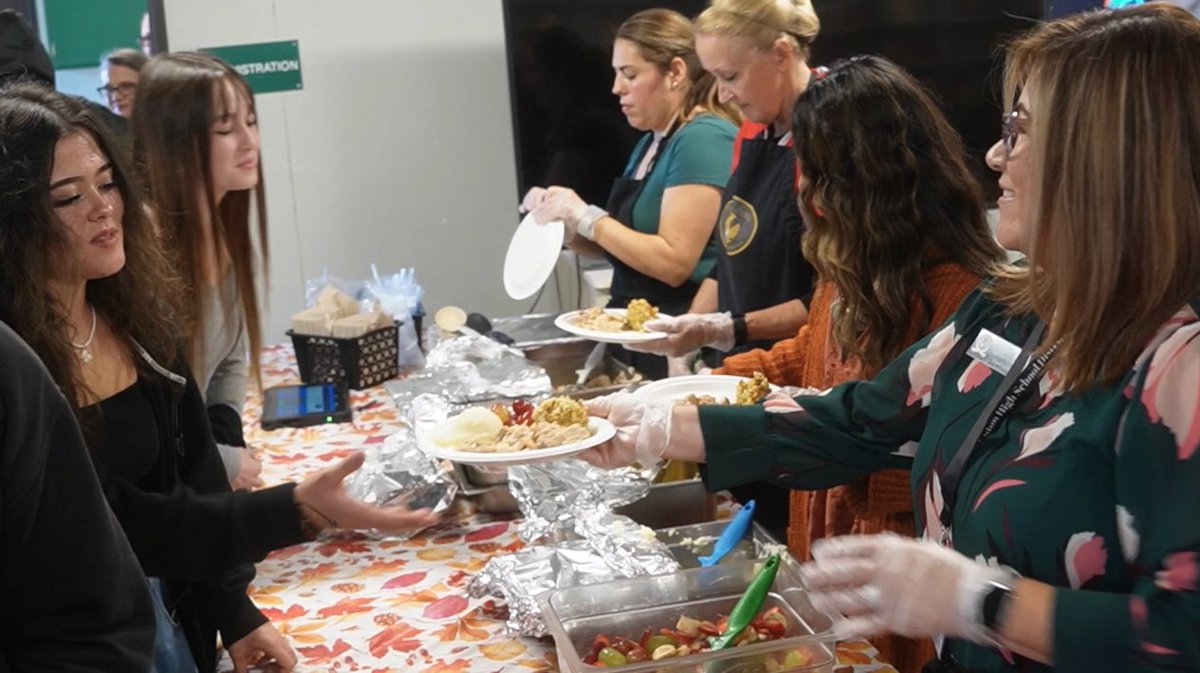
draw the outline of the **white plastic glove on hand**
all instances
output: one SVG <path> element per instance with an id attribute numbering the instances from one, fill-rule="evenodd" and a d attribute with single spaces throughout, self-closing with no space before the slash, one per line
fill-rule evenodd
<path id="1" fill-rule="evenodd" d="M 547 189 L 540 187 L 533 187 L 525 195 L 518 209 L 520 214 L 526 214 L 531 212 L 540 205 L 545 198 L 547 193 Z"/>
<path id="2" fill-rule="evenodd" d="M 878 535 L 843 536 L 818 540 L 813 546 L 814 560 L 802 566 L 801 573 L 814 606 L 821 610 L 841 613 L 846 618 L 835 623 L 835 630 L 841 637 L 860 637 L 884 633 L 893 633 L 909 637 L 929 637 L 944 635 L 989 645 L 995 642 L 982 624 L 982 601 L 994 581 L 1011 586 L 1015 573 L 977 562 L 931 541 L 882 534 Z"/>
<path id="3" fill-rule="evenodd" d="M 636 462 L 645 467 L 653 466 L 661 459 L 670 442 L 670 427 L 673 405 L 668 403 L 649 403 L 628 392 L 620 392 L 584 402 L 589 415 L 604 418 L 614 425 L 616 433 L 613 439 L 576 456 L 592 465 L 605 469 L 611 469 L 629 466 Z"/>
<path id="4" fill-rule="evenodd" d="M 723 313 L 687 314 L 671 318 L 657 318 L 646 322 L 644 327 L 646 331 L 667 333 L 667 337 L 649 341 L 624 345 L 629 350 L 664 355 L 670 357 L 681 357 L 707 345 L 721 351 L 727 351 L 733 348 L 735 342 L 732 315 L 728 312 Z"/>
<path id="5" fill-rule="evenodd" d="M 561 220 L 565 227 L 565 240 L 569 241 L 577 235 L 581 219 L 585 216 L 588 204 L 579 197 L 574 190 L 562 187 L 553 186 L 546 189 L 540 201 L 531 211 L 536 221 L 543 224 L 557 220 Z"/>

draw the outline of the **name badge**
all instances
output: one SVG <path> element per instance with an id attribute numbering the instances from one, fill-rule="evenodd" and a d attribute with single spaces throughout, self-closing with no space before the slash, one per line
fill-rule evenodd
<path id="1" fill-rule="evenodd" d="M 1021 351 L 1019 347 L 1005 339 L 986 329 L 982 329 L 968 351 L 968 355 L 1001 375 L 1006 375 L 1019 358 Z"/>

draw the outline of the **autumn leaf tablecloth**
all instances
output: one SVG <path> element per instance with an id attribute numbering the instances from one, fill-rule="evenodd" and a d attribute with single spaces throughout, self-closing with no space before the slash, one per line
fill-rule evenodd
<path id="1" fill-rule="evenodd" d="M 508 638 L 504 631 L 504 607 L 493 600 L 468 598 L 464 587 L 492 556 L 521 549 L 514 521 L 474 511 L 468 503 L 460 501 L 442 524 L 409 540 L 374 540 L 359 535 L 322 540 L 277 551 L 257 565 L 257 577 L 250 589 L 251 597 L 297 651 L 300 672 L 423 673 L 490 673 L 498 671 L 557 671 L 557 660 L 552 639 Z M 364 449 L 381 442 L 400 427 L 398 412 L 382 387 L 350 393 L 355 416 L 351 423 L 265 432 L 260 429 L 261 397 L 252 391 L 244 414 L 247 440 L 263 460 L 263 478 L 267 485 L 301 478 L 356 449 Z M 837 673 L 887 672 L 895 670 L 877 660 L 875 651 L 865 641 L 839 644 Z M 300 382 L 291 347 L 282 345 L 266 348 L 261 365 L 265 386 Z M 232 670 L 226 657 L 220 670 Z"/>

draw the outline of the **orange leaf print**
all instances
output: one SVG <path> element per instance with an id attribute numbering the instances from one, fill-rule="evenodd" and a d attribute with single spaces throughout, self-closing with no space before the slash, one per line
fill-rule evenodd
<path id="1" fill-rule="evenodd" d="M 421 644 L 420 637 L 422 632 L 404 624 L 396 624 L 382 630 L 370 638 L 368 642 L 369 651 L 376 659 L 380 658 L 390 650 L 394 650 L 398 652 L 411 652 L 419 648 Z"/>
<path id="2" fill-rule="evenodd" d="M 460 638 L 465 641 L 475 641 L 484 640 L 490 637 L 487 626 L 495 624 L 495 621 L 490 619 L 481 619 L 468 616 L 460 618 Z"/>
<path id="3" fill-rule="evenodd" d="M 432 666 L 422 670 L 421 673 L 460 673 L 469 667 L 470 662 L 464 659 L 459 659 L 448 663 L 440 661 Z"/>
<path id="4" fill-rule="evenodd" d="M 343 640 L 339 638 L 334 644 L 332 648 L 326 645 L 322 645 L 310 647 L 299 647 L 295 648 L 299 655 L 304 658 L 305 662 L 310 664 L 327 663 L 332 661 L 350 649 L 350 645 Z"/>
<path id="5" fill-rule="evenodd" d="M 302 633 L 291 636 L 290 640 L 301 643 L 318 644 L 323 643 L 327 640 L 323 635 Z"/>
<path id="6" fill-rule="evenodd" d="M 330 557 L 340 551 L 347 554 L 362 553 L 370 552 L 370 547 L 361 540 L 357 539 L 339 539 L 321 545 L 316 548 L 317 552 L 326 557 Z"/>
<path id="7" fill-rule="evenodd" d="M 260 612 L 271 621 L 274 622 L 290 620 L 308 614 L 307 610 L 297 604 L 294 604 L 285 611 L 272 608 L 260 608 Z"/>
<path id="8" fill-rule="evenodd" d="M 434 637 L 440 642 L 450 642 L 456 640 L 458 636 L 459 625 L 456 621 L 445 626 L 430 633 Z"/>
<path id="9" fill-rule="evenodd" d="M 448 534 L 442 534 L 433 539 L 433 544 L 438 545 L 445 545 L 454 543 L 458 541 L 461 535 L 453 532 Z"/>
<path id="10" fill-rule="evenodd" d="M 377 576 L 383 574 L 389 574 L 404 567 L 408 562 L 402 558 L 388 561 L 377 561 L 354 573 L 356 578 L 361 578 Z"/>
<path id="11" fill-rule="evenodd" d="M 358 598 L 346 598 L 331 606 L 325 607 L 318 611 L 318 617 L 325 618 L 335 616 L 352 614 L 371 611 L 373 607 L 371 603 L 372 599 L 360 597 Z"/>
<path id="12" fill-rule="evenodd" d="M 549 670 L 550 668 L 550 664 L 544 660 L 532 659 L 527 659 L 515 663 L 522 668 L 538 671 Z"/>
<path id="13" fill-rule="evenodd" d="M 328 578 L 336 573 L 338 569 L 338 564 L 332 563 L 327 563 L 302 570 L 300 574 L 300 582 L 303 583 Z"/>
<path id="14" fill-rule="evenodd" d="M 480 646 L 480 652 L 487 658 L 494 661 L 506 661 L 517 657 L 525 653 L 528 649 L 526 645 L 516 640 L 509 640 L 496 643 Z"/>
<path id="15" fill-rule="evenodd" d="M 416 555 L 421 560 L 429 562 L 444 561 L 454 558 L 456 554 L 456 550 L 451 547 L 435 547 L 418 551 Z"/>

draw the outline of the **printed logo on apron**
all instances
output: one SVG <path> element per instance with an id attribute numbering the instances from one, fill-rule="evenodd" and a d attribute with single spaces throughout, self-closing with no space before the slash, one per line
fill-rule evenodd
<path id="1" fill-rule="evenodd" d="M 752 243 L 758 230 L 758 219 L 756 211 L 750 203 L 736 195 L 730 198 L 723 207 L 719 218 L 718 231 L 721 243 L 725 250 L 727 255 L 733 256 L 742 252 Z"/>

